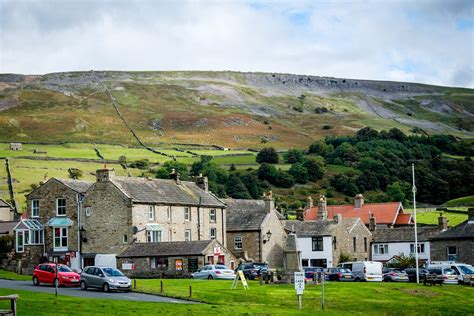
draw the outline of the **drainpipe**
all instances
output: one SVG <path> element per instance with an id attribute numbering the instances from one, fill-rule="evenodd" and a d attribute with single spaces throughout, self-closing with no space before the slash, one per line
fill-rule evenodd
<path id="1" fill-rule="evenodd" d="M 199 203 L 197 209 L 198 224 L 197 222 L 198 230 L 198 240 L 200 240 L 201 235 L 200 228 L 201 230 L 200 219 L 200 209 L 202 201 L 202 197 L 199 197 Z"/>
<path id="2" fill-rule="evenodd" d="M 76 197 L 77 199 L 77 248 L 76 257 L 79 262 L 79 267 L 81 270 L 83 266 L 82 262 L 81 253 L 81 233 L 82 207 L 83 200 L 84 196 L 82 194 L 78 193 Z"/>

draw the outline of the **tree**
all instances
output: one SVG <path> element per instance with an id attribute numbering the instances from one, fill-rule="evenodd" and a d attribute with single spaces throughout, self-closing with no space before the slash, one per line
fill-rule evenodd
<path id="1" fill-rule="evenodd" d="M 302 163 L 304 159 L 304 155 L 302 151 L 297 149 L 290 149 L 289 151 L 284 154 L 284 161 L 291 164 L 296 163 Z"/>
<path id="2" fill-rule="evenodd" d="M 358 193 L 358 189 L 354 180 L 354 179 L 347 176 L 343 174 L 337 174 L 330 180 L 331 186 L 332 186 L 338 191 L 343 193 L 349 196 L 354 196 Z"/>
<path id="3" fill-rule="evenodd" d="M 120 165 L 121 164 L 124 164 L 125 165 L 127 161 L 127 157 L 125 155 L 121 155 L 118 160 L 119 160 Z"/>
<path id="4" fill-rule="evenodd" d="M 284 188 L 290 188 L 294 185 L 295 181 L 293 177 L 288 173 L 284 171 L 278 171 L 275 178 L 271 183 L 275 185 L 276 186 Z"/>
<path id="5" fill-rule="evenodd" d="M 357 131 L 356 136 L 357 141 L 366 141 L 378 138 L 379 134 L 378 131 L 375 130 L 370 127 L 365 127 Z"/>
<path id="6" fill-rule="evenodd" d="M 403 203 L 410 193 L 410 184 L 406 182 L 402 181 L 397 181 L 387 186 L 387 194 L 388 198 L 392 201 L 402 202 Z"/>
<path id="7" fill-rule="evenodd" d="M 308 172 L 306 168 L 300 163 L 296 163 L 292 164 L 288 172 L 294 179 L 297 183 L 305 184 L 308 180 Z"/>
<path id="8" fill-rule="evenodd" d="M 256 157 L 256 162 L 259 163 L 270 163 L 274 164 L 279 162 L 279 158 L 278 154 L 274 148 L 272 147 L 268 147 L 260 150 Z"/>
<path id="9" fill-rule="evenodd" d="M 169 174 L 172 173 L 173 169 L 178 173 L 180 174 L 180 179 L 184 180 L 188 180 L 189 174 L 188 169 L 186 164 L 181 162 L 175 161 L 166 161 L 163 165 L 162 169 L 166 170 L 168 176 L 159 178 L 169 178 Z M 165 173 L 161 172 L 159 173 L 162 175 Z"/>
<path id="10" fill-rule="evenodd" d="M 238 199 L 250 199 L 251 197 L 246 187 L 239 176 L 235 174 L 231 174 L 233 175 L 230 175 L 227 181 L 225 186 L 226 192 L 230 197 Z"/>
<path id="11" fill-rule="evenodd" d="M 363 192 L 371 190 L 375 190 L 379 188 L 379 182 L 374 172 L 367 171 L 360 175 L 356 180 L 356 184 L 362 193 Z"/>
<path id="12" fill-rule="evenodd" d="M 272 183 L 276 177 L 278 172 L 276 168 L 272 165 L 264 163 L 260 165 L 260 166 L 257 173 L 260 180 L 266 180 Z"/>
<path id="13" fill-rule="evenodd" d="M 321 158 L 321 157 L 316 158 L 312 157 L 306 157 L 303 163 L 303 167 L 305 167 L 307 171 L 309 181 L 316 181 L 322 179 L 325 171 L 324 162 Z"/>
<path id="14" fill-rule="evenodd" d="M 78 179 L 82 177 L 83 175 L 83 174 L 82 170 L 75 168 L 69 168 L 68 171 L 69 178 L 74 179 Z"/>
<path id="15" fill-rule="evenodd" d="M 311 154 L 315 154 L 320 155 L 325 157 L 334 151 L 334 149 L 333 145 L 329 144 L 329 145 L 321 141 L 316 141 L 309 146 L 308 153 Z"/>

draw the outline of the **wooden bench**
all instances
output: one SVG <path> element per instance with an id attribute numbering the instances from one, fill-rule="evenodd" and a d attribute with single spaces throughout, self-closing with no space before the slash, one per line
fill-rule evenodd
<path id="1" fill-rule="evenodd" d="M 19 297 L 19 295 L 15 294 L 11 295 L 5 296 L 0 296 L 0 301 L 3 300 L 10 300 L 11 305 L 11 309 L 9 310 L 0 310 L 0 315 L 11 315 L 15 316 L 17 315 L 16 308 L 16 301 Z"/>
<path id="2" fill-rule="evenodd" d="M 438 284 L 439 284 L 441 287 L 443 283 L 443 279 L 442 279 L 435 274 L 428 274 L 423 276 L 423 285 L 430 285 L 430 286 Z"/>

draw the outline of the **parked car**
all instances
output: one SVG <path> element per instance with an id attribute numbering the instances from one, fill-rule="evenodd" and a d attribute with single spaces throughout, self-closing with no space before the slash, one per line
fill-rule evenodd
<path id="1" fill-rule="evenodd" d="M 303 268 L 305 275 L 305 279 L 308 279 L 313 280 L 316 273 L 316 276 L 320 276 L 317 274 L 320 274 L 324 272 L 324 268 L 320 267 L 303 267 Z"/>
<path id="2" fill-rule="evenodd" d="M 351 270 L 353 274 L 355 281 L 361 281 L 380 282 L 383 280 L 382 267 L 382 263 L 374 261 L 359 261 L 357 262 L 347 262 L 339 264 L 338 267 Z"/>
<path id="3" fill-rule="evenodd" d="M 190 275 L 190 278 L 195 279 L 234 279 L 235 277 L 235 272 L 224 265 L 207 265 L 195 272 Z"/>
<path id="4" fill-rule="evenodd" d="M 458 283 L 463 284 L 464 282 L 464 278 L 467 276 L 474 276 L 474 268 L 472 265 L 447 261 L 437 261 L 435 262 L 431 262 L 428 266 L 427 264 L 427 268 L 450 268 L 454 270 L 458 276 Z"/>
<path id="5" fill-rule="evenodd" d="M 57 265 L 58 269 L 56 278 L 56 263 L 44 263 L 36 266 L 33 273 L 32 280 L 34 285 L 38 285 L 41 283 L 51 284 L 61 286 L 75 286 L 79 285 L 80 275 L 71 270 L 68 266 L 61 264 Z"/>
<path id="6" fill-rule="evenodd" d="M 349 269 L 339 268 L 329 268 L 328 271 L 328 280 L 331 281 L 353 281 L 354 277 L 352 273 Z"/>
<path id="7" fill-rule="evenodd" d="M 408 276 L 409 282 L 416 282 L 416 268 L 409 268 L 405 269 L 405 273 L 406 272 Z M 419 268 L 418 270 L 419 280 L 421 283 L 423 280 L 425 275 L 429 274 L 429 272 L 428 270 L 423 268 Z"/>
<path id="8" fill-rule="evenodd" d="M 131 280 L 127 277 L 119 270 L 115 268 L 111 267 L 104 267 L 90 266 L 84 268 L 81 274 L 81 279 L 80 284 L 81 290 L 86 290 L 89 288 L 96 288 L 101 289 L 105 292 L 112 290 L 120 290 L 128 292 L 131 291 Z"/>
<path id="9" fill-rule="evenodd" d="M 383 274 L 383 281 L 388 282 L 409 282 L 409 278 L 407 273 L 403 270 L 394 268 L 383 268 L 382 272 Z"/>
<path id="10" fill-rule="evenodd" d="M 439 278 L 443 280 L 443 284 L 458 284 L 458 276 L 454 270 L 450 268 L 429 268 L 428 271 L 432 274 L 436 274 Z"/>
<path id="11" fill-rule="evenodd" d="M 245 275 L 246 279 L 253 280 L 257 278 L 259 278 L 267 273 L 268 273 L 268 264 L 266 263 L 253 262 L 250 262 L 246 263 L 242 263 L 237 267 L 236 272 L 237 274 L 237 271 L 243 271 L 244 275 Z"/>

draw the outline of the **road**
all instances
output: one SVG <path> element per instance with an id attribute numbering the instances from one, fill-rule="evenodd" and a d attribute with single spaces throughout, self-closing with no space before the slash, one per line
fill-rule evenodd
<path id="1" fill-rule="evenodd" d="M 193 302 L 160 296 L 154 295 L 144 294 L 131 292 L 127 293 L 119 292 L 113 292 L 105 293 L 99 290 L 91 290 L 83 291 L 78 287 L 70 288 L 72 287 L 60 287 L 58 290 L 58 295 L 62 295 L 85 298 L 94 298 L 105 299 L 124 300 L 150 302 L 175 303 L 186 304 L 196 304 Z M 54 287 L 50 285 L 45 285 L 35 286 L 29 281 L 17 281 L 0 279 L 0 288 L 6 288 L 16 290 L 23 290 L 30 291 L 53 294 L 55 293 Z"/>

